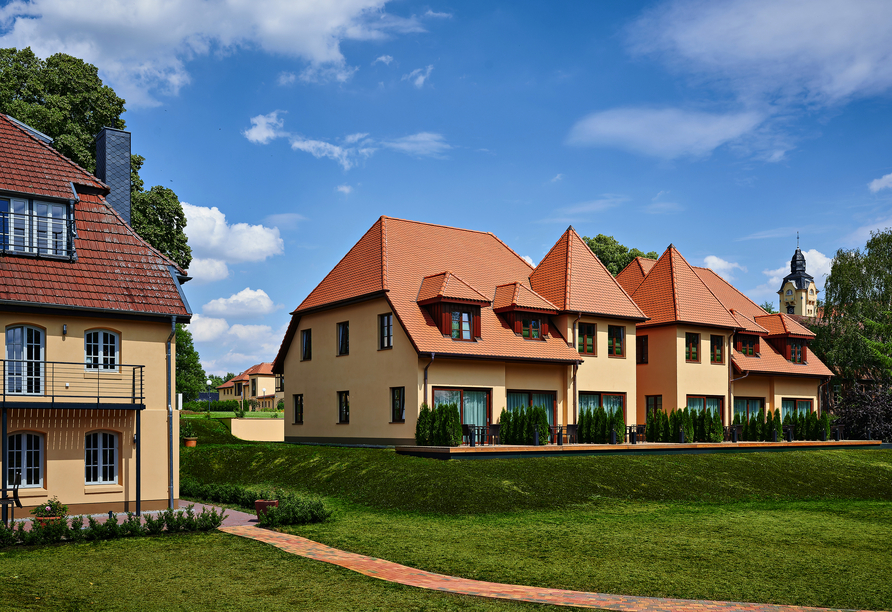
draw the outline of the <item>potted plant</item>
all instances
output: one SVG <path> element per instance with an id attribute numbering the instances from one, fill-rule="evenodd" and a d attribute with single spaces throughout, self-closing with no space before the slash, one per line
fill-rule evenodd
<path id="1" fill-rule="evenodd" d="M 257 514 L 258 520 L 260 520 L 261 514 L 265 515 L 269 507 L 279 507 L 279 500 L 264 500 L 260 499 L 255 501 L 255 510 Z"/>
<path id="2" fill-rule="evenodd" d="M 187 419 L 182 419 L 180 426 L 180 434 L 186 447 L 196 447 L 198 438 L 195 434 L 193 425 L 191 421 Z"/>
<path id="3" fill-rule="evenodd" d="M 45 503 L 34 508 L 31 512 L 39 523 L 43 526 L 49 521 L 60 520 L 64 520 L 67 516 L 68 510 L 68 506 L 60 502 L 55 495 Z"/>

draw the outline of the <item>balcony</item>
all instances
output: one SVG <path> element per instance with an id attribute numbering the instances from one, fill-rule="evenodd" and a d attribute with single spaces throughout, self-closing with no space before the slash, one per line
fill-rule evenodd
<path id="1" fill-rule="evenodd" d="M 0 360 L 3 384 L 2 408 L 54 409 L 88 409 L 141 410 L 145 408 L 144 383 L 144 365 L 105 364 L 90 364 L 75 362 L 46 362 L 19 360 Z"/>

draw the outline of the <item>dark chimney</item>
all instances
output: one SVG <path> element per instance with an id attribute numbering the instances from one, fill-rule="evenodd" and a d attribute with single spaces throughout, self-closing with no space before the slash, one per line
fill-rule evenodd
<path id="1" fill-rule="evenodd" d="M 97 154 L 96 165 L 96 176 L 110 187 L 110 193 L 106 196 L 106 200 L 122 217 L 130 225 L 131 216 L 130 179 L 131 133 L 105 126 L 95 138 Z"/>

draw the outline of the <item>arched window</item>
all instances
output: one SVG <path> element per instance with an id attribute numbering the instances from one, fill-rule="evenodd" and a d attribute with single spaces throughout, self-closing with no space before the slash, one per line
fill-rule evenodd
<path id="1" fill-rule="evenodd" d="M 85 484 L 116 484 L 118 468 L 118 448 L 117 435 L 109 432 L 94 432 L 86 435 L 85 442 Z"/>
<path id="2" fill-rule="evenodd" d="M 43 436 L 39 434 L 26 432 L 12 434 L 8 436 L 7 475 L 7 484 L 13 484 L 16 471 L 21 471 L 21 487 L 43 487 Z"/>
<path id="3" fill-rule="evenodd" d="M 85 362 L 87 370 L 118 371 L 118 363 L 119 341 L 117 333 L 105 330 L 92 330 L 85 333 Z"/>
<path id="4" fill-rule="evenodd" d="M 27 326 L 14 326 L 6 328 L 6 394 L 20 394 L 41 395 L 43 391 L 44 359 L 44 334 L 43 330 Z"/>
<path id="5" fill-rule="evenodd" d="M 786 295 L 788 296 L 792 296 L 793 295 L 793 291 L 789 289 L 786 291 Z"/>

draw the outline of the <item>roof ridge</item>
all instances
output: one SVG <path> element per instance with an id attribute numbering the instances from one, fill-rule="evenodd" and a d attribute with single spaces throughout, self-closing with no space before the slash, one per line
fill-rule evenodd
<path id="1" fill-rule="evenodd" d="M 759 305 L 754 302 L 754 301 L 741 291 L 735 287 L 733 285 L 712 269 L 705 266 L 691 266 L 695 271 L 700 269 L 704 270 L 708 270 L 710 272 L 723 282 L 742 296 L 753 305 L 766 314 L 771 314 L 766 311 Z"/>
<path id="2" fill-rule="evenodd" d="M 0 117 L 7 121 L 8 124 L 14 127 L 27 136 L 72 166 L 79 171 L 87 175 L 93 181 L 101 185 L 105 188 L 110 190 L 109 186 L 93 174 L 85 169 L 47 143 L 14 122 L 9 120 L 9 118 L 5 113 L 0 113 Z"/>
<path id="3" fill-rule="evenodd" d="M 572 272 L 572 253 L 571 236 L 570 234 L 572 227 L 566 230 L 565 233 L 567 237 L 566 267 L 565 274 L 566 274 L 565 283 L 563 311 L 569 309 Z"/>
<path id="4" fill-rule="evenodd" d="M 682 256 L 680 252 L 673 248 L 678 255 L 691 269 L 697 279 L 716 300 L 720 306 L 725 309 L 726 313 L 733 319 L 735 318 L 731 314 L 726 306 L 703 280 L 699 275 L 691 264 Z M 737 322 L 735 319 L 734 321 L 736 324 Z"/>
<path id="5" fill-rule="evenodd" d="M 648 317 L 635 302 L 622 286 L 610 272 L 597 255 L 592 251 L 590 247 L 575 230 L 576 229 L 571 226 L 568 231 L 572 230 L 574 234 L 579 240 L 587 251 L 591 253 L 593 257 L 604 272 L 623 293 L 630 301 L 640 314 L 646 318 Z M 568 248 L 569 246 L 569 236 L 568 238 Z"/>
<path id="6" fill-rule="evenodd" d="M 386 223 L 386 217 L 382 215 L 381 218 L 381 233 L 382 255 L 382 286 L 385 291 L 389 291 L 387 272 L 387 246 Z"/>
<path id="7" fill-rule="evenodd" d="M 667 250 L 669 260 L 670 284 L 672 288 L 673 310 L 675 321 L 679 320 L 678 302 L 677 287 L 677 276 L 675 266 L 675 261 L 673 256 L 673 252 L 677 252 L 671 244 Z"/>

